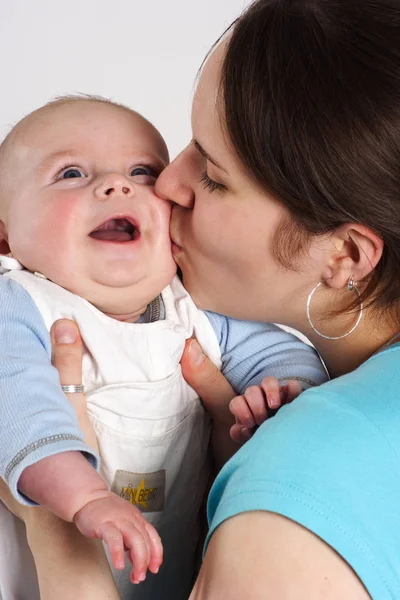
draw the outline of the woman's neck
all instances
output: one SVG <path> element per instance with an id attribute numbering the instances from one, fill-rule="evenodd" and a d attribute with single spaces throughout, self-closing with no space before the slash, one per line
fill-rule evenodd
<path id="1" fill-rule="evenodd" d="M 392 323 L 379 319 L 365 309 L 363 317 L 355 331 L 348 336 L 338 340 L 332 340 L 324 339 L 312 330 L 308 324 L 302 329 L 304 334 L 309 338 L 320 354 L 332 379 L 352 371 L 362 364 L 383 346 L 387 342 L 400 331 L 400 327 L 397 327 Z M 341 325 L 338 332 L 337 321 L 335 327 L 323 329 L 325 335 L 340 335 L 351 328 L 357 317 L 353 314 L 343 319 L 343 329 Z M 336 332 L 331 330 L 335 328 Z"/>

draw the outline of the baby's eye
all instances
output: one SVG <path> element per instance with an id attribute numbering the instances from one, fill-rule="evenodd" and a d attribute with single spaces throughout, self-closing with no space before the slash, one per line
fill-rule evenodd
<path id="1" fill-rule="evenodd" d="M 63 169 L 60 173 L 57 179 L 66 179 L 79 178 L 86 177 L 85 173 L 79 168 L 77 167 L 70 167 Z"/>
<path id="2" fill-rule="evenodd" d="M 156 176 L 155 172 L 154 171 L 151 167 L 147 166 L 140 165 L 132 169 L 131 173 L 129 174 L 133 177 L 135 177 L 141 175 L 145 175 L 150 176 L 155 178 Z"/>
<path id="3" fill-rule="evenodd" d="M 130 176 L 135 178 L 135 183 L 143 185 L 154 186 L 155 182 L 157 178 L 158 174 L 155 169 L 150 166 L 144 165 L 139 165 L 131 169 Z"/>

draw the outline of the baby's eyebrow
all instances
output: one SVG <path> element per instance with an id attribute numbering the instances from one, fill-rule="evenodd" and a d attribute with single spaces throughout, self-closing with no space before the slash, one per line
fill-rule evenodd
<path id="1" fill-rule="evenodd" d="M 75 161 L 77 157 L 76 151 L 72 149 L 68 150 L 65 150 L 51 153 L 44 158 L 39 165 L 39 171 L 45 171 L 50 168 L 56 163 L 62 160 L 70 160 L 74 157 Z"/>

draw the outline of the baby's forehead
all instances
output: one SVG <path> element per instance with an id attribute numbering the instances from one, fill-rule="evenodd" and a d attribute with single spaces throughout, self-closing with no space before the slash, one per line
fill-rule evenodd
<path id="1" fill-rule="evenodd" d="M 73 150 L 74 147 L 89 151 L 98 143 L 111 144 L 111 138 L 116 137 L 116 131 L 122 132 L 127 141 L 127 147 L 131 142 L 133 147 L 146 146 L 147 150 L 153 150 L 168 160 L 168 152 L 164 141 L 161 135 L 152 124 L 139 114 L 125 107 L 103 102 L 80 101 L 54 103 L 43 107 L 32 113 L 20 121 L 14 128 L 6 140 L 5 151 L 17 158 L 32 152 L 39 158 L 40 152 L 46 149 L 62 151 Z"/>

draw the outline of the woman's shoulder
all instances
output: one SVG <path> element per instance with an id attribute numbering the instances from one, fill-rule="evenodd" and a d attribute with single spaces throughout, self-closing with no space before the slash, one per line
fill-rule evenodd
<path id="1" fill-rule="evenodd" d="M 285 516 L 310 530 L 336 550 L 352 567 L 374 597 L 384 598 L 382 586 L 388 584 L 400 596 L 400 579 L 397 566 L 400 562 L 400 550 L 396 535 L 400 528 L 400 512 L 397 507 L 400 494 L 400 406 L 398 402 L 400 351 L 399 345 L 377 355 L 351 374 L 306 391 L 290 405 L 283 407 L 275 417 L 262 425 L 251 440 L 224 467 L 213 486 L 209 501 L 209 516 L 211 523 L 211 532 L 226 519 L 239 513 L 257 510 L 265 510 Z"/>

